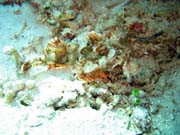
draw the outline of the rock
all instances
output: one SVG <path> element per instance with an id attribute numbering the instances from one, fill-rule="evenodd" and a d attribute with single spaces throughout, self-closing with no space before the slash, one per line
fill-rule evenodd
<path id="1" fill-rule="evenodd" d="M 7 45 L 9 46 L 5 46 L 3 49 L 3 53 L 7 55 L 11 55 L 15 49 L 13 46 Z"/>
<path id="2" fill-rule="evenodd" d="M 29 90 L 34 88 L 35 86 L 35 81 L 33 80 L 26 80 L 25 83 L 25 88 Z"/>
<path id="3" fill-rule="evenodd" d="M 12 82 L 9 81 L 5 83 L 4 82 L 3 86 L 2 86 L 5 91 L 13 89 L 12 88 Z"/>
<path id="4" fill-rule="evenodd" d="M 0 97 L 4 96 L 3 95 L 3 90 L 0 86 Z"/>
<path id="5" fill-rule="evenodd" d="M 141 107 L 137 106 L 139 107 L 135 107 L 133 110 L 131 117 L 134 122 L 138 128 L 139 128 L 143 131 L 145 131 L 151 128 L 151 121 L 150 116 L 148 112 L 145 108 Z"/>
<path id="6" fill-rule="evenodd" d="M 45 50 L 45 54 L 47 58 L 47 60 L 49 64 L 56 63 L 65 63 L 67 58 L 68 50 L 67 52 L 67 47 L 66 43 L 62 40 L 56 37 L 56 38 L 53 39 L 46 45 Z"/>
<path id="7" fill-rule="evenodd" d="M 25 84 L 24 80 L 18 80 L 13 82 L 12 83 L 12 87 L 14 91 L 20 91 L 24 89 L 25 88 Z"/>
<path id="8" fill-rule="evenodd" d="M 75 19 L 76 15 L 76 13 L 72 10 L 66 10 L 66 11 L 62 13 L 60 12 L 55 12 L 54 14 L 55 16 L 54 17 L 58 22 L 71 20 L 74 19 Z"/>

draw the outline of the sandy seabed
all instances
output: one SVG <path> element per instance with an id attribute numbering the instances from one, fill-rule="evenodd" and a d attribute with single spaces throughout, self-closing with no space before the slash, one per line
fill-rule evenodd
<path id="1" fill-rule="evenodd" d="M 12 46 L 19 51 L 25 46 L 29 46 L 40 39 L 42 39 L 40 46 L 38 43 L 37 48 L 43 48 L 50 40 L 53 35 L 52 30 L 52 26 L 43 24 L 38 21 L 38 13 L 29 2 L 24 2 L 21 7 L 17 5 L 12 6 L 8 5 L 6 6 L 0 5 L 0 85 L 0 89 L 4 89 L 13 86 L 23 89 L 24 93 L 20 93 L 18 97 L 11 103 L 6 103 L 6 102 L 3 96 L 0 100 L 0 135 L 66 135 L 132 135 L 140 134 L 147 135 L 176 135 L 180 134 L 180 81 L 180 68 L 179 59 L 177 59 L 175 66 L 161 74 L 154 89 L 163 89 L 163 92 L 157 96 L 152 96 L 148 98 L 151 105 L 150 109 L 143 109 L 145 107 L 137 106 L 132 109 L 131 116 L 129 116 L 128 110 L 120 108 L 113 110 L 109 109 L 104 103 L 99 110 L 94 109 L 88 106 L 66 108 L 62 110 L 57 108 L 56 109 L 52 108 L 54 102 L 59 100 L 59 96 L 64 95 L 63 100 L 68 99 L 76 99 L 76 97 L 85 93 L 82 82 L 78 80 L 71 80 L 71 73 L 66 73 L 66 71 L 58 71 L 46 72 L 43 67 L 39 69 L 43 71 L 37 74 L 38 68 L 34 71 L 32 70 L 29 77 L 19 77 L 17 73 L 17 68 L 12 57 L 4 53 L 4 48 L 7 46 Z M 151 120 L 151 124 L 150 131 L 146 131 L 146 127 L 149 119 Z M 139 127 L 130 123 L 135 121 L 137 120 L 136 124 L 139 122 L 141 126 Z M 27 60 L 37 56 L 33 54 L 29 55 L 27 51 L 28 56 Z M 67 90 L 68 92 L 67 93 L 63 94 L 59 91 Z M 20 98 L 28 102 L 22 103 Z M 78 94 L 76 93 L 76 89 L 79 89 Z M 29 99 L 25 100 L 27 94 Z M 16 13 L 19 9 L 21 13 Z M 41 55 L 43 49 L 39 51 Z M 69 98 L 68 91 L 71 93 Z M 27 105 L 30 100 L 31 104 Z M 58 102 L 59 104 L 63 104 L 62 102 Z"/>

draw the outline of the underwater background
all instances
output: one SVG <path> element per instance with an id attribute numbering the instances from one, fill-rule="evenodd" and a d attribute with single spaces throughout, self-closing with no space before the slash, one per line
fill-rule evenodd
<path id="1" fill-rule="evenodd" d="M 0 108 L 1 112 L 0 119 L 0 135 L 81 135 L 180 135 L 180 42 L 180 4 L 179 0 L 92 0 L 0 0 Z"/>

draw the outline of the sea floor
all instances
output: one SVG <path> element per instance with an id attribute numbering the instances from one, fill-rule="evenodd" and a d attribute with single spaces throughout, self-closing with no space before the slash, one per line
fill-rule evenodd
<path id="1" fill-rule="evenodd" d="M 60 69 L 47 70 L 47 65 L 37 66 L 31 68 L 27 75 L 19 75 L 18 66 L 13 57 L 13 56 L 8 53 L 8 49 L 14 48 L 23 55 L 24 59 L 23 61 L 27 61 L 43 55 L 45 45 L 54 37 L 54 26 L 43 23 L 39 20 L 39 12 L 29 2 L 24 2 L 21 7 L 17 5 L 12 6 L 8 5 L 4 6 L 0 4 L 0 89 L 1 93 L 0 104 L 0 135 L 73 135 L 71 134 L 78 135 L 180 135 L 180 60 L 178 57 L 174 59 L 160 75 L 159 75 L 157 80 L 153 89 L 154 93 L 148 93 L 145 97 L 146 102 L 142 105 L 132 105 L 112 108 L 108 105 L 100 100 L 95 102 L 102 104 L 100 109 L 95 109 L 87 104 L 84 96 L 86 93 L 84 82 L 74 77 L 74 70 L 69 67 L 58 70 Z M 78 31 L 79 35 L 85 31 L 90 30 L 94 28 L 82 28 Z M 96 28 L 97 31 L 101 31 L 104 29 Z M 80 104 L 76 105 L 77 98 Z M 147 6 L 147 0 L 143 4 Z M 163 14 L 163 12 L 159 12 L 159 15 Z M 82 38 L 79 42 L 84 42 Z M 75 28 L 74 24 L 71 28 Z M 92 85 L 92 89 L 96 89 Z M 12 93 L 13 90 L 17 92 Z M 168 27 L 167 23 L 164 24 Z M 178 23 L 174 23 L 176 26 Z"/>

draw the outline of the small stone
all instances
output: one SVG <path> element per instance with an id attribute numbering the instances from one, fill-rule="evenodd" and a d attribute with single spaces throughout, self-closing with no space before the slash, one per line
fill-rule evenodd
<path id="1" fill-rule="evenodd" d="M 4 96 L 3 95 L 3 90 L 0 86 L 0 97 Z"/>
<path id="2" fill-rule="evenodd" d="M 61 34 L 63 35 L 61 36 L 64 36 L 69 33 L 73 33 L 73 31 L 69 28 L 64 28 Z"/>
<path id="3" fill-rule="evenodd" d="M 116 50 L 114 49 L 110 49 L 108 55 L 108 59 L 112 59 L 115 55 L 116 54 Z"/>
<path id="4" fill-rule="evenodd" d="M 147 110 L 145 108 L 141 107 L 135 107 L 133 110 L 131 117 L 137 126 L 141 129 L 143 130 L 141 131 L 145 131 L 148 130 L 151 126 L 151 122 L 150 117 Z"/>
<path id="5" fill-rule="evenodd" d="M 153 104 L 153 105 L 150 106 L 150 113 L 152 114 L 156 114 L 159 110 L 159 109 L 158 105 Z"/>
<path id="6" fill-rule="evenodd" d="M 33 80 L 27 80 L 26 82 L 25 80 L 25 85 L 26 89 L 28 89 L 29 90 L 34 88 L 35 86 L 35 81 Z"/>
<path id="7" fill-rule="evenodd" d="M 6 104 L 11 103 L 12 103 L 15 97 L 16 93 L 14 92 L 10 93 L 7 93 L 5 97 L 5 103 L 8 103 Z"/>
<path id="8" fill-rule="evenodd" d="M 96 102 L 98 105 L 102 105 L 103 104 L 103 100 L 99 97 L 96 98 Z"/>
<path id="9" fill-rule="evenodd" d="M 15 50 L 14 47 L 9 45 L 10 46 L 5 46 L 3 49 L 3 53 L 7 55 L 11 55 L 14 50 Z"/>
<path id="10" fill-rule="evenodd" d="M 29 105 L 33 102 L 34 98 L 32 93 L 30 92 L 32 91 L 21 91 L 17 93 L 16 96 L 16 101 L 20 101 L 18 102 L 22 105 L 28 106 Z"/>
<path id="11" fill-rule="evenodd" d="M 75 19 L 76 15 L 76 13 L 72 10 L 66 10 L 65 12 L 61 14 L 62 13 L 55 13 L 58 14 L 54 16 L 57 21 L 61 22 L 62 21 L 66 21 L 70 20 Z"/>
<path id="12" fill-rule="evenodd" d="M 9 80 L 8 77 L 9 76 L 3 75 L 2 76 L 0 79 L 0 87 L 2 87 L 4 83 L 8 81 Z"/>
<path id="13" fill-rule="evenodd" d="M 78 105 L 81 107 L 83 107 L 87 105 L 87 103 L 83 97 L 79 97 L 77 102 L 81 103 Z"/>
<path id="14" fill-rule="evenodd" d="M 12 82 L 12 84 L 13 90 L 18 91 L 20 91 L 24 89 L 25 85 L 25 84 L 24 80 L 18 80 L 14 82 Z"/>
<path id="15" fill-rule="evenodd" d="M 151 95 L 156 97 L 162 95 L 162 91 L 155 90 L 151 92 Z"/>
<path id="16" fill-rule="evenodd" d="M 71 100 L 71 102 L 75 102 L 77 98 L 78 94 L 75 92 L 65 92 L 63 95 L 63 97 L 62 102 L 63 100 L 65 104 L 68 104 Z"/>
<path id="17" fill-rule="evenodd" d="M 145 97 L 146 93 L 144 91 L 140 90 L 139 93 L 139 97 L 141 97 L 141 98 Z"/>
<path id="18" fill-rule="evenodd" d="M 99 59 L 98 64 L 99 62 L 100 67 L 105 67 L 108 61 L 106 57 L 104 56 L 100 58 Z"/>
<path id="19" fill-rule="evenodd" d="M 51 25 L 55 25 L 57 23 L 56 20 L 52 19 L 48 19 L 46 20 L 48 24 L 49 23 Z"/>
<path id="20" fill-rule="evenodd" d="M 12 89 L 12 83 L 10 82 L 6 82 L 6 83 L 2 85 L 4 86 L 2 86 L 5 91 Z"/>
<path id="21" fill-rule="evenodd" d="M 101 106 L 99 111 L 103 114 L 109 109 L 107 105 L 108 104 L 103 103 Z"/>

